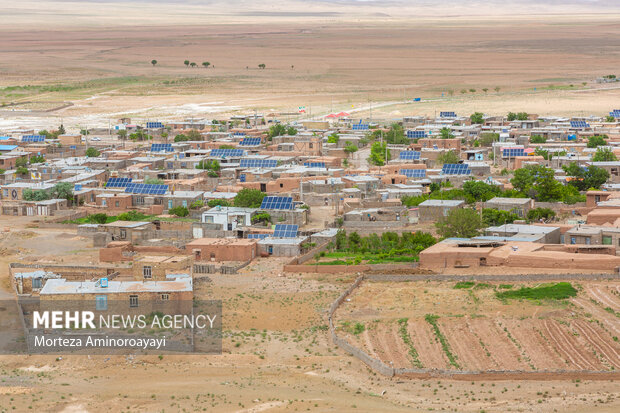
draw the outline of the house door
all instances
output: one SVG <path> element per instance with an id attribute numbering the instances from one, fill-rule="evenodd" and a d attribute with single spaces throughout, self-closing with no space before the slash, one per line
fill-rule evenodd
<path id="1" fill-rule="evenodd" d="M 30 206 L 28 206 L 27 209 L 27 215 L 30 216 L 34 215 L 34 207 Z"/>
<path id="2" fill-rule="evenodd" d="M 271 255 L 273 254 L 273 246 L 270 245 L 268 248 L 268 252 L 270 256 Z"/>
<path id="3" fill-rule="evenodd" d="M 265 183 L 261 183 L 260 186 L 260 191 L 262 192 L 266 192 L 266 185 Z"/>

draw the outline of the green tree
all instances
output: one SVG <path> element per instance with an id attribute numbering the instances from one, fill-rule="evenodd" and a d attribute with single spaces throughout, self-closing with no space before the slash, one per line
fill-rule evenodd
<path id="1" fill-rule="evenodd" d="M 86 151 L 86 156 L 89 157 L 96 157 L 100 156 L 100 152 L 96 149 L 93 147 L 89 147 Z"/>
<path id="2" fill-rule="evenodd" d="M 177 206 L 177 207 L 170 208 L 167 213 L 180 217 L 185 217 L 189 215 L 189 211 L 187 207 L 181 206 Z"/>
<path id="3" fill-rule="evenodd" d="M 595 135 L 588 138 L 587 147 L 590 148 L 596 148 L 599 146 L 603 146 L 607 145 L 607 141 L 605 140 L 609 137 L 606 135 Z"/>
<path id="4" fill-rule="evenodd" d="M 117 137 L 118 135 L 119 139 L 123 140 L 127 139 L 127 130 L 123 129 L 117 132 Z"/>
<path id="5" fill-rule="evenodd" d="M 548 139 L 540 135 L 531 135 L 530 139 L 530 143 L 540 144 L 542 143 L 546 143 L 547 140 Z"/>
<path id="6" fill-rule="evenodd" d="M 56 199 L 65 199 L 69 201 L 73 200 L 73 184 L 66 182 L 62 182 L 56 184 L 51 190 L 51 196 Z"/>
<path id="7" fill-rule="evenodd" d="M 512 112 L 509 112 L 507 116 L 507 120 L 509 121 L 513 121 L 517 120 L 517 114 Z"/>
<path id="8" fill-rule="evenodd" d="M 615 123 L 616 121 L 615 117 L 611 115 L 607 115 L 605 119 L 605 122 L 611 123 Z"/>
<path id="9" fill-rule="evenodd" d="M 220 206 L 227 207 L 232 206 L 230 202 L 228 200 L 224 199 L 212 199 L 207 202 L 207 205 L 212 208 L 213 207 Z"/>
<path id="10" fill-rule="evenodd" d="M 495 142 L 499 140 L 499 134 L 497 133 L 488 132 L 484 132 L 480 134 L 479 142 L 481 146 L 488 147 L 492 146 L 493 142 Z"/>
<path id="11" fill-rule="evenodd" d="M 463 190 L 466 195 L 466 199 L 468 203 L 481 202 L 485 202 L 501 194 L 501 189 L 494 185 L 487 184 L 486 182 L 480 181 L 471 180 L 467 181 L 463 184 Z"/>
<path id="12" fill-rule="evenodd" d="M 61 124 L 57 132 L 59 134 L 57 135 L 62 135 L 66 134 L 66 131 L 63 124 Z"/>
<path id="13" fill-rule="evenodd" d="M 292 136 L 297 135 L 298 132 L 296 128 L 292 126 L 289 126 L 286 130 L 286 134 Z"/>
<path id="14" fill-rule="evenodd" d="M 616 161 L 618 160 L 614 153 L 611 149 L 599 147 L 594 155 L 592 159 L 595 162 L 603 162 Z"/>
<path id="15" fill-rule="evenodd" d="M 446 216 L 441 218 L 435 225 L 440 236 L 447 238 L 455 237 L 460 238 L 470 238 L 479 235 L 480 230 L 483 226 L 481 219 L 477 212 L 475 210 L 468 208 L 458 208 L 450 211 Z"/>
<path id="16" fill-rule="evenodd" d="M 103 224 L 107 223 L 108 217 L 105 213 L 96 213 L 98 214 L 93 214 L 87 217 L 88 222 L 93 223 Z"/>
<path id="17" fill-rule="evenodd" d="M 184 64 L 187 68 L 188 66 L 189 68 L 190 62 L 189 60 L 185 60 L 184 63 Z"/>
<path id="18" fill-rule="evenodd" d="M 236 207 L 259 208 L 266 193 L 261 192 L 260 190 L 248 188 L 244 188 L 238 192 L 234 199 L 234 206 Z"/>
<path id="19" fill-rule="evenodd" d="M 345 146 L 343 150 L 348 154 L 354 153 L 358 151 L 358 147 L 349 141 L 347 141 L 346 143 L 345 141 Z"/>
<path id="20" fill-rule="evenodd" d="M 153 66 L 157 65 L 158 61 L 154 59 L 152 60 L 151 61 L 152 66 Z"/>
<path id="21" fill-rule="evenodd" d="M 189 141 L 190 139 L 189 137 L 183 134 L 177 134 L 174 139 L 174 142 L 182 142 Z"/>
<path id="22" fill-rule="evenodd" d="M 268 133 L 268 137 L 270 141 L 273 137 L 275 137 L 285 135 L 287 131 L 285 126 L 280 123 L 277 123 L 269 127 Z"/>
<path id="23" fill-rule="evenodd" d="M 536 208 L 528 211 L 527 218 L 528 220 L 533 221 L 537 221 L 541 219 L 547 220 L 556 216 L 556 213 L 552 210 L 548 208 Z"/>
<path id="24" fill-rule="evenodd" d="M 490 208 L 486 208 L 482 210 L 482 215 L 485 225 L 490 226 L 494 226 L 513 223 L 516 220 L 520 220 L 520 216 L 510 211 L 499 210 Z"/>
<path id="25" fill-rule="evenodd" d="M 517 115 L 517 120 L 524 121 L 529 119 L 529 114 L 526 112 L 519 112 Z"/>
<path id="26" fill-rule="evenodd" d="M 563 185 L 555 179 L 553 170 L 540 165 L 528 165 L 527 167 L 521 168 L 515 171 L 514 176 L 510 181 L 516 191 L 520 192 L 541 202 L 556 202 L 563 199 Z"/>
<path id="27" fill-rule="evenodd" d="M 568 184 L 575 187 L 580 191 L 585 191 L 591 188 L 598 189 L 609 179 L 609 173 L 604 169 L 591 165 L 586 168 L 583 168 L 577 165 L 578 164 L 574 162 L 568 165 L 564 165 L 563 168 L 567 176 L 575 178 L 570 180 Z"/>
<path id="28" fill-rule="evenodd" d="M 163 185 L 164 183 L 164 181 L 160 179 L 152 177 L 146 177 L 144 180 L 144 184 L 157 185 Z"/>
<path id="29" fill-rule="evenodd" d="M 219 171 L 221 168 L 219 161 L 215 160 L 202 160 L 196 165 L 196 169 L 210 170 L 213 171 Z"/>
<path id="30" fill-rule="evenodd" d="M 262 63 L 258 65 L 259 69 L 265 69 L 266 67 L 267 66 L 263 63 Z"/>
<path id="31" fill-rule="evenodd" d="M 443 127 L 440 131 L 440 135 L 441 139 L 450 139 L 455 137 L 450 128 L 447 127 Z"/>
<path id="32" fill-rule="evenodd" d="M 40 155 L 35 155 L 30 158 L 30 162 L 31 164 L 44 163 L 45 161 L 45 160 L 44 156 Z"/>
<path id="33" fill-rule="evenodd" d="M 203 64 L 202 65 L 206 68 L 208 68 L 211 64 L 210 62 L 206 61 L 201 63 Z"/>
<path id="34" fill-rule="evenodd" d="M 454 164 L 459 163 L 460 160 L 458 156 L 454 151 L 450 150 L 442 153 L 437 157 L 437 163 L 442 164 Z"/>
<path id="35" fill-rule="evenodd" d="M 484 114 L 479 112 L 476 112 L 469 116 L 472 124 L 483 124 L 484 122 Z"/>
<path id="36" fill-rule="evenodd" d="M 337 144 L 339 141 L 339 137 L 338 133 L 335 132 L 328 136 L 327 143 L 333 143 Z"/>
<path id="37" fill-rule="evenodd" d="M 194 68 L 198 66 L 197 65 L 195 62 L 191 62 L 190 65 L 193 69 Z"/>
<path id="38" fill-rule="evenodd" d="M 385 165 L 386 161 L 385 157 L 387 151 L 388 162 L 390 159 L 390 153 L 387 149 L 387 142 L 382 143 L 377 141 L 371 145 L 371 150 L 370 155 L 367 161 L 372 164 L 377 166 L 381 166 Z"/>
<path id="39" fill-rule="evenodd" d="M 29 173 L 29 169 L 23 166 L 20 166 L 16 168 L 16 174 L 19 175 L 25 175 Z"/>

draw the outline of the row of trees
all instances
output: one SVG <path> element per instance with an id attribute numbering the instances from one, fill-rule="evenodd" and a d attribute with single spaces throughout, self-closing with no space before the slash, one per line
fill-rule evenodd
<path id="1" fill-rule="evenodd" d="M 183 64 L 187 67 L 189 68 L 190 67 L 194 68 L 199 66 L 196 62 L 192 62 L 189 60 L 184 60 Z M 215 68 L 214 64 L 213 66 L 209 61 L 205 61 L 201 63 L 203 67 L 208 69 L 210 67 Z M 159 62 L 155 59 L 152 59 L 150 62 L 152 66 L 156 66 Z M 262 70 L 266 68 L 266 64 L 262 63 L 258 64 L 258 68 Z M 293 64 L 290 68 L 294 68 Z"/>

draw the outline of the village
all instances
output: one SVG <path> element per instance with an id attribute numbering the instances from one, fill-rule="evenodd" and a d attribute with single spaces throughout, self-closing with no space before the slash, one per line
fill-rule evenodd
<path id="1" fill-rule="evenodd" d="M 222 341 L 214 352 L 235 354 L 243 309 L 253 309 L 253 320 L 268 316 L 269 310 L 256 308 L 241 294 L 225 293 L 231 282 L 248 284 L 253 290 L 301 288 L 304 299 L 289 309 L 290 323 L 320 323 L 310 328 L 331 351 L 349 355 L 378 375 L 408 379 L 440 377 L 465 380 L 555 377 L 614 381 L 620 364 L 618 349 L 620 206 L 620 109 L 587 117 L 566 118 L 521 112 L 497 116 L 441 111 L 436 117 L 412 116 L 386 120 L 362 118 L 343 112 L 311 117 L 300 106 L 299 113 L 235 115 L 229 118 L 137 123 L 126 117 L 109 127 L 67 131 L 63 125 L 52 131 L 20 128 L 2 131 L 0 189 L 5 248 L 23 233 L 56 234 L 71 241 L 61 252 L 32 254 L 22 247 L 7 254 L 10 294 L 20 302 L 21 317 L 28 321 L 31 305 L 52 306 L 66 300 L 89 310 L 158 311 L 167 306 L 183 314 L 191 314 L 193 300 L 222 300 Z M 5 346 L 19 354 L 21 334 L 17 331 Z M 302 322 L 308 299 L 321 301 Z M 241 322 L 252 332 L 265 322 Z M 266 351 L 260 343 L 253 343 L 254 355 Z M 272 326 L 267 331 L 275 333 L 282 327 Z M 184 346 L 182 351 L 201 352 Z"/>

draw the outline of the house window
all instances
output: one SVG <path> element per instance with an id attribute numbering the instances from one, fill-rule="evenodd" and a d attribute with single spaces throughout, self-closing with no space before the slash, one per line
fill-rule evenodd
<path id="1" fill-rule="evenodd" d="M 3 189 L 3 195 L 4 197 L 8 197 L 9 194 L 8 189 Z"/>
<path id="2" fill-rule="evenodd" d="M 571 237 L 570 240 L 570 244 L 574 245 L 575 243 L 576 245 L 576 239 L 575 237 Z"/>
<path id="3" fill-rule="evenodd" d="M 168 209 L 174 208 L 173 207 L 173 202 L 172 200 L 168 200 Z"/>
<path id="4" fill-rule="evenodd" d="M 152 278 L 152 267 L 150 266 L 143 266 L 143 274 L 144 278 Z"/>
<path id="5" fill-rule="evenodd" d="M 182 203 L 183 207 L 186 207 L 187 209 L 188 204 L 187 200 L 183 200 Z"/>
<path id="6" fill-rule="evenodd" d="M 145 202 L 145 198 L 141 196 L 137 196 L 136 198 L 135 196 L 136 204 L 141 205 L 143 205 Z"/>
<path id="7" fill-rule="evenodd" d="M 167 294 L 161 294 L 161 300 L 164 301 L 168 301 L 169 299 L 169 294 L 165 293 Z"/>
<path id="8" fill-rule="evenodd" d="M 42 278 L 33 278 L 32 281 L 32 288 L 34 289 L 38 289 L 42 288 Z"/>
<path id="9" fill-rule="evenodd" d="M 96 310 L 106 310 L 108 309 L 107 300 L 107 296 L 103 295 L 100 295 L 96 296 Z"/>
<path id="10" fill-rule="evenodd" d="M 612 245 L 612 237 L 610 236 L 603 236 L 602 239 L 602 244 L 605 245 Z"/>
<path id="11" fill-rule="evenodd" d="M 125 239 L 126 237 L 126 229 L 121 229 L 120 232 L 120 237 L 121 239 Z"/>
<path id="12" fill-rule="evenodd" d="M 601 199 L 600 195 L 596 195 L 595 198 L 595 202 L 598 203 L 599 203 Z"/>
<path id="13" fill-rule="evenodd" d="M 586 245 L 590 245 L 591 244 L 591 240 L 590 237 L 586 237 L 588 238 L 585 238 L 585 243 Z"/>
<path id="14" fill-rule="evenodd" d="M 119 208 L 118 207 L 120 206 L 120 202 L 119 201 L 115 201 L 115 207 Z"/>
<path id="15" fill-rule="evenodd" d="M 309 148 L 313 148 L 313 143 L 309 143 Z"/>
<path id="16" fill-rule="evenodd" d="M 104 197 L 102 200 L 102 206 L 105 206 L 103 207 L 107 206 L 107 201 Z"/>
<path id="17" fill-rule="evenodd" d="M 130 295 L 129 298 L 129 306 L 132 308 L 137 308 L 138 306 L 138 296 L 136 295 Z"/>

